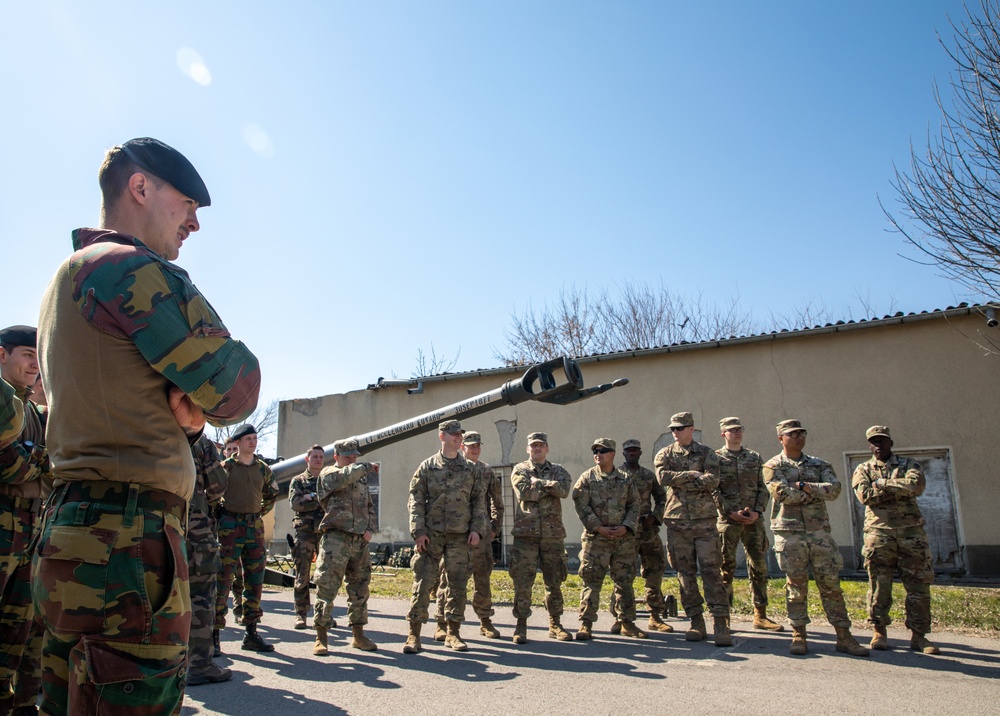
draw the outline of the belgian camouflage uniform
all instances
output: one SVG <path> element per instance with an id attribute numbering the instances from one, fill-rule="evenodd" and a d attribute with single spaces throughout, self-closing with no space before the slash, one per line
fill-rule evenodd
<path id="1" fill-rule="evenodd" d="M 295 613 L 304 619 L 307 615 L 310 605 L 309 587 L 312 564 L 318 553 L 321 539 L 320 525 L 324 512 L 318 496 L 317 485 L 317 476 L 311 475 L 307 470 L 301 474 L 292 478 L 289 488 L 289 504 L 293 512 L 293 527 L 295 531 L 295 546 L 293 552 L 293 560 L 295 572 L 294 591 Z"/>
<path id="2" fill-rule="evenodd" d="M 29 400 L 30 390 L 24 389 L 19 397 L 24 407 L 23 428 L 17 441 L 0 452 L 0 633 L 3 637 L 0 641 L 0 712 L 36 704 L 41 684 L 41 654 L 43 629 L 35 621 L 31 594 L 30 555 L 28 547 L 39 525 L 43 486 L 51 481 L 51 467 L 45 446 L 45 410 Z"/>
<path id="3" fill-rule="evenodd" d="M 566 534 L 562 519 L 561 499 L 569 495 L 572 483 L 570 474 L 560 465 L 549 462 L 537 465 L 529 459 L 514 466 L 511 477 L 514 499 L 513 543 L 510 553 L 509 573 L 514 585 L 513 615 L 517 619 L 527 619 L 531 613 L 531 594 L 537 571 L 540 567 L 545 587 L 545 607 L 550 616 L 558 619 L 563 614 L 564 604 L 561 586 L 568 576 L 564 541 Z"/>
<path id="4" fill-rule="evenodd" d="M 368 487 L 367 478 L 369 474 L 377 474 L 369 463 L 354 463 L 343 467 L 329 466 L 322 470 L 317 481 L 317 492 L 324 511 L 319 527 L 322 537 L 320 555 L 315 575 L 317 589 L 314 624 L 318 628 L 329 629 L 332 625 L 331 608 L 342 583 L 347 578 L 348 620 L 351 627 L 366 625 L 368 621 L 367 607 L 371 574 L 371 557 L 365 533 L 375 533 L 378 528 L 376 511 Z"/>
<path id="5" fill-rule="evenodd" d="M 847 613 L 839 577 L 843 562 L 838 546 L 832 538 L 826 502 L 838 498 L 842 488 L 830 464 L 821 459 L 804 454 L 795 460 L 781 453 L 768 460 L 763 467 L 763 479 L 773 499 L 771 510 L 771 527 L 775 537 L 774 548 L 779 566 L 786 575 L 786 599 L 789 621 L 793 627 L 802 627 L 810 622 L 807 609 L 808 574 L 811 567 L 828 621 L 835 627 L 849 628 L 851 623 Z M 810 483 L 810 493 L 800 490 L 794 485 L 800 481 Z"/>
<path id="6" fill-rule="evenodd" d="M 666 490 L 664 521 L 667 527 L 667 552 L 670 565 L 677 571 L 682 605 L 687 616 L 691 618 L 701 615 L 704 611 L 703 604 L 707 601 L 711 614 L 716 617 L 729 617 L 729 606 L 721 576 L 722 560 L 717 531 L 717 504 L 715 496 L 719 480 L 719 460 L 713 450 L 693 440 L 686 448 L 676 442 L 660 450 L 654 460 L 655 472 L 660 483 Z M 700 570 L 705 592 L 704 602 L 698 587 L 697 574 Z"/>
<path id="7" fill-rule="evenodd" d="M 411 537 L 415 540 L 425 534 L 430 540 L 425 552 L 415 552 L 411 565 L 414 572 L 413 596 L 407 619 L 412 623 L 427 623 L 430 590 L 438 576 L 439 566 L 443 558 L 448 586 L 445 613 L 448 622 L 463 622 L 467 596 L 467 586 L 471 564 L 471 550 L 467 540 L 473 530 L 482 537 L 489 534 L 489 521 L 486 515 L 483 480 L 479 468 L 460 454 L 453 458 L 446 458 L 440 451 L 420 464 L 411 480 L 408 504 Z"/>
<path id="8" fill-rule="evenodd" d="M 735 576 L 737 547 L 742 542 L 745 552 L 752 599 L 755 607 L 765 608 L 768 604 L 767 587 L 767 552 L 770 547 L 763 517 L 769 500 L 768 493 L 763 481 L 763 460 L 757 452 L 743 448 L 736 452 L 723 448 L 715 452 L 719 458 L 720 481 L 717 496 L 719 513 L 717 526 L 722 557 L 722 577 L 729 603 L 733 603 L 733 581 Z M 747 506 L 760 516 L 753 524 L 745 525 L 729 519 L 731 513 L 739 511 Z"/>
<path id="9" fill-rule="evenodd" d="M 597 619 L 601 589 L 605 577 L 609 572 L 618 598 L 614 616 L 617 621 L 634 622 L 636 615 L 634 588 L 636 548 L 635 535 L 640 509 L 637 491 L 630 478 L 613 467 L 610 473 L 605 473 L 596 465 L 580 475 L 572 491 L 574 505 L 584 527 L 581 539 L 580 566 L 578 573 L 583 583 L 580 600 L 580 618 L 582 622 L 594 623 Z M 613 527 L 621 525 L 627 528 L 626 536 L 615 539 L 605 537 L 598 533 L 598 527 Z"/>
<path id="10" fill-rule="evenodd" d="M 877 626 L 886 627 L 891 623 L 890 614 L 893 577 L 898 569 L 906 592 L 905 607 L 907 628 L 920 635 L 931 632 L 930 585 L 934 579 L 931 553 L 924 528 L 925 521 L 915 498 L 923 493 L 926 482 L 921 466 L 913 459 L 892 454 L 885 463 L 873 458 L 857 467 L 853 475 L 852 486 L 858 499 L 865 507 L 863 559 L 870 581 L 867 601 L 870 621 Z"/>
<path id="11" fill-rule="evenodd" d="M 256 625 L 262 618 L 261 599 L 266 560 L 266 549 L 262 517 L 272 510 L 279 494 L 279 489 L 270 468 L 259 457 L 249 466 L 240 463 L 236 455 L 223 461 L 222 466 L 229 476 L 218 523 L 221 563 L 217 591 L 214 628 L 219 631 L 226 626 L 227 601 L 237 561 L 242 565 L 244 581 L 242 621 L 244 625 Z M 252 482 L 248 489 L 254 496 L 260 494 L 259 502 L 233 505 L 234 490 L 238 489 L 232 475 L 238 470 Z"/>
<path id="12" fill-rule="evenodd" d="M 662 581 L 666 566 L 666 553 L 660 533 L 666 502 L 666 493 L 653 472 L 647 468 L 640 466 L 633 470 L 624 461 L 618 468 L 619 472 L 630 478 L 635 487 L 639 502 L 639 514 L 636 544 L 641 567 L 641 575 L 645 583 L 645 601 L 651 612 L 658 615 L 663 613 L 665 607 L 662 589 Z M 615 616 L 617 609 L 618 592 L 616 588 L 612 593 L 610 601 L 610 613 Z"/>
<path id="13" fill-rule="evenodd" d="M 46 503 L 40 536 L 32 560 L 32 592 L 36 613 L 44 625 L 42 712 L 56 714 L 101 713 L 112 714 L 168 714 L 181 709 L 191 614 L 184 526 L 195 479 L 190 441 L 164 399 L 172 385 L 182 390 L 214 425 L 240 421 L 256 407 L 261 375 L 256 358 L 228 330 L 182 269 L 152 252 L 139 239 L 113 231 L 81 229 L 73 233 L 74 254 L 58 268 L 43 297 L 38 334 L 40 364 L 50 408 L 45 440 L 53 461 L 54 490 Z"/>
<path id="14" fill-rule="evenodd" d="M 215 444 L 205 434 L 191 447 L 197 473 L 194 494 L 189 504 L 187 530 L 187 545 L 192 617 L 188 654 L 188 672 L 202 671 L 212 663 L 213 642 L 212 635 L 214 627 L 218 577 L 221 565 L 215 508 L 221 501 L 229 478 L 221 465 L 219 452 Z"/>
<path id="15" fill-rule="evenodd" d="M 0 379 L 0 448 L 4 447 L 16 439 L 20 434 L 23 427 L 24 419 L 23 403 L 17 395 L 15 389 L 4 380 Z"/>

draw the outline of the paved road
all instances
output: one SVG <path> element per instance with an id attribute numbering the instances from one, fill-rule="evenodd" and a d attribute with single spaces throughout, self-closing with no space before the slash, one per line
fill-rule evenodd
<path id="1" fill-rule="evenodd" d="M 827 624 L 811 624 L 809 656 L 789 657 L 789 633 L 774 634 L 753 631 L 747 623 L 734 624 L 734 647 L 717 649 L 711 642 L 689 643 L 677 632 L 642 641 L 608 635 L 609 617 L 602 615 L 593 642 L 557 642 L 546 637 L 547 618 L 537 609 L 529 622 L 529 643 L 515 646 L 509 639 L 514 623 L 507 606 L 500 609 L 494 622 L 506 639 L 487 640 L 468 622 L 463 632 L 471 650 L 458 654 L 429 639 L 430 625 L 425 626 L 424 653 L 404 656 L 406 601 L 372 599 L 368 633 L 379 645 L 378 652 L 366 653 L 349 648 L 349 629 L 332 630 L 330 657 L 312 657 L 312 631 L 293 631 L 292 592 L 274 589 L 264 594 L 265 617 L 259 631 L 277 646 L 272 655 L 240 651 L 241 629 L 229 626 L 223 633 L 224 657 L 217 661 L 235 671 L 232 682 L 190 688 L 182 715 L 229 714 L 244 716 L 307 716 L 336 714 L 401 716 L 479 714 L 506 716 L 544 714 L 797 714 L 958 714 L 965 716 L 1000 714 L 1000 640 L 943 633 L 932 635 L 944 652 L 939 656 L 918 655 L 908 650 L 908 631 L 889 629 L 894 651 L 876 653 L 868 660 L 835 653 L 833 631 Z M 578 624 L 575 615 L 567 615 L 565 626 L 573 632 Z M 333 616 L 344 624 L 342 595 Z M 681 633 L 686 622 L 671 620 Z"/>

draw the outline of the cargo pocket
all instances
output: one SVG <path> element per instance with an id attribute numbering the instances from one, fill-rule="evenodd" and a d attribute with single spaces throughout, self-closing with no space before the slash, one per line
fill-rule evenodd
<path id="1" fill-rule="evenodd" d="M 86 669 L 86 683 L 74 687 L 74 679 L 70 679 L 70 688 L 80 688 L 79 699 L 70 698 L 70 702 L 84 706 L 76 712 L 97 714 L 126 713 L 140 714 L 150 712 L 145 707 L 154 707 L 157 713 L 171 713 L 178 707 L 182 696 L 185 676 L 186 650 L 185 645 L 118 642 L 85 637 L 83 641 L 84 664 L 71 664 L 71 672 L 81 673 L 78 669 Z"/>

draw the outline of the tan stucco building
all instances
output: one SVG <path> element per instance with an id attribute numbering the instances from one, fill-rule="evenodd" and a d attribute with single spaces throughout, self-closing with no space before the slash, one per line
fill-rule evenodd
<path id="1" fill-rule="evenodd" d="M 484 438 L 483 459 L 508 476 L 512 465 L 525 459 L 525 437 L 536 429 L 549 433 L 551 461 L 563 464 L 575 477 L 593 464 L 589 446 L 596 436 L 642 440 L 644 464 L 651 467 L 656 450 L 672 441 L 667 425 L 673 412 L 692 411 L 703 443 L 721 448 L 718 420 L 731 414 L 741 417 L 747 428 L 744 444 L 768 458 L 780 451 L 773 425 L 784 418 L 800 418 L 809 431 L 806 452 L 831 462 L 846 489 L 830 506 L 834 536 L 844 551 L 846 571 L 859 568 L 861 511 L 849 487 L 852 467 L 869 456 L 863 431 L 873 423 L 891 426 L 897 453 L 920 458 L 929 477 L 922 503 L 938 571 L 979 577 L 1000 574 L 1000 468 L 993 458 L 993 435 L 1000 392 L 1000 356 L 986 354 L 987 339 L 1000 339 L 1000 329 L 987 327 L 982 307 L 964 307 L 694 344 L 677 345 L 578 358 L 587 386 L 627 377 L 629 385 L 565 408 L 531 401 L 463 420 L 463 427 L 480 431 Z M 308 446 L 371 431 L 496 388 L 524 370 L 504 368 L 422 378 L 422 393 L 397 386 L 281 402 L 278 449 L 285 457 L 302 453 Z M 416 466 L 440 447 L 434 431 L 370 452 L 363 459 L 382 463 L 379 503 L 381 530 L 374 542 L 408 543 L 407 497 L 409 480 Z M 563 510 L 570 543 L 578 542 L 582 527 L 568 498 Z M 290 531 L 291 516 L 285 501 L 276 510 L 275 536 L 280 540 Z M 507 516 L 502 554 L 509 544 L 510 486 L 504 481 Z"/>

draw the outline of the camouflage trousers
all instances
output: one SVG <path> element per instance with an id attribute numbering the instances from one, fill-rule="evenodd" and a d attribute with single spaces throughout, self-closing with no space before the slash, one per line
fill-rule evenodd
<path id="1" fill-rule="evenodd" d="M 428 535 L 430 541 L 427 549 L 423 552 L 415 552 L 411 561 L 414 577 L 410 609 L 407 618 L 410 622 L 427 623 L 429 615 L 428 609 L 431 589 L 438 578 L 438 571 L 443 561 L 448 587 L 445 608 L 446 621 L 463 622 L 467 598 L 467 588 L 471 564 L 471 549 L 467 541 L 467 534 L 449 534 L 431 531 Z"/>
<path id="2" fill-rule="evenodd" d="M 669 563 L 677 572 L 679 582 L 681 602 L 687 617 L 692 618 L 703 613 L 703 605 L 706 601 L 713 616 L 729 616 L 729 605 L 721 575 L 722 560 L 715 518 L 697 520 L 667 520 L 667 551 Z M 697 575 L 700 570 L 705 592 L 704 601 L 698 586 Z"/>
<path id="3" fill-rule="evenodd" d="M 594 534 L 584 533 L 581 546 L 579 576 L 583 583 L 581 591 L 579 614 L 581 621 L 593 622 L 597 621 L 601 589 L 605 576 L 609 574 L 615 585 L 616 602 L 614 615 L 616 620 L 634 622 L 636 617 L 636 610 L 633 583 L 635 575 L 636 539 L 630 532 L 617 540 Z"/>
<path id="4" fill-rule="evenodd" d="M 804 626 L 810 623 L 807 607 L 809 572 L 811 567 L 828 622 L 835 627 L 851 627 L 851 622 L 848 616 L 839 577 L 843 562 L 839 548 L 828 531 L 813 532 L 775 532 L 775 552 L 779 566 L 786 575 L 786 601 L 788 617 L 792 626 Z"/>
<path id="5" fill-rule="evenodd" d="M 733 584 L 737 561 L 736 557 L 738 544 L 742 543 L 746 557 L 746 562 L 752 600 L 755 607 L 765 608 L 768 604 L 767 587 L 767 552 L 770 546 L 763 521 L 759 519 L 751 525 L 731 524 L 718 524 L 718 537 L 722 555 L 722 578 L 730 606 L 734 603 Z"/>
<path id="6" fill-rule="evenodd" d="M 29 547 L 34 529 L 38 501 L 0 495 L 0 714 L 7 713 L 9 709 L 36 704 L 41 682 L 41 626 L 35 622 L 31 593 L 30 562 Z"/>
<path id="7" fill-rule="evenodd" d="M 323 534 L 313 527 L 314 523 L 318 527 L 319 519 L 300 525 L 296 522 L 295 526 L 295 545 L 292 556 L 295 575 L 293 593 L 296 614 L 303 617 L 308 615 L 310 604 L 310 580 L 313 561 L 317 558 Z"/>
<path id="8" fill-rule="evenodd" d="M 50 498 L 37 547 L 32 559 L 32 589 L 35 609 L 45 628 L 42 662 L 43 672 L 41 712 L 48 714 L 89 714 L 156 715 L 178 713 L 182 702 L 191 614 L 185 541 L 186 501 L 175 495 L 135 484 L 98 481 L 80 481 L 57 487 Z"/>
<path id="9" fill-rule="evenodd" d="M 636 542 L 641 568 L 641 575 L 645 583 L 645 601 L 651 613 L 662 614 L 665 606 L 662 588 L 662 581 L 666 566 L 666 555 L 664 546 L 660 536 L 660 525 L 653 520 L 647 522 L 645 518 L 641 518 L 639 532 Z M 612 592 L 610 599 L 609 612 L 615 619 L 618 612 L 617 603 L 619 598 L 617 586 Z"/>
<path id="10" fill-rule="evenodd" d="M 931 553 L 924 528 L 918 526 L 901 529 L 880 529 L 865 532 L 862 553 L 864 564 L 869 576 L 869 589 L 867 595 L 869 619 L 873 624 L 884 626 L 891 624 L 890 614 L 893 578 L 898 570 L 906 595 L 905 603 L 906 627 L 916 633 L 925 634 L 931 631 L 930 586 L 934 579 Z"/>
<path id="11" fill-rule="evenodd" d="M 317 589 L 314 624 L 318 627 L 329 628 L 332 622 L 331 613 L 332 605 L 343 582 L 347 581 L 348 619 L 350 627 L 368 624 L 367 608 L 371 575 L 371 560 L 368 543 L 361 534 L 356 534 L 334 529 L 323 533 L 319 560 L 315 574 L 315 581 Z"/>
<path id="12" fill-rule="evenodd" d="M 189 669 L 203 670 L 211 664 L 213 649 L 213 634 L 217 593 L 217 583 L 221 565 L 219 543 L 215 541 L 203 541 L 187 543 L 190 591 L 192 612 L 188 659 Z"/>
<path id="13" fill-rule="evenodd" d="M 261 599 L 266 559 L 262 518 L 259 514 L 238 514 L 223 510 L 218 521 L 221 563 L 217 587 L 214 628 L 219 631 L 226 626 L 227 602 L 237 562 L 241 565 L 245 584 L 242 596 L 243 614 L 242 620 L 244 624 L 257 624 L 262 618 Z"/>
<path id="14" fill-rule="evenodd" d="M 472 560 L 473 597 L 472 601 L 473 611 L 480 620 L 491 618 L 495 613 L 492 605 L 491 576 L 494 565 L 492 542 L 483 538 L 477 546 L 470 548 Z M 447 599 L 447 578 L 442 563 L 439 575 L 437 598 L 437 621 L 444 621 L 445 607 Z"/>
<path id="15" fill-rule="evenodd" d="M 245 586 L 242 564 L 237 560 L 234 565 L 233 580 L 232 579 L 231 591 L 233 598 L 233 603 L 234 611 L 238 609 L 240 620 L 242 617 L 243 597 Z M 230 596 L 226 593 L 226 600 Z M 221 572 L 221 561 L 220 563 L 220 574 Z"/>
<path id="16" fill-rule="evenodd" d="M 509 573 L 513 582 L 514 590 L 513 616 L 517 619 L 527 619 L 531 615 L 532 590 L 537 572 L 540 567 L 545 588 L 545 608 L 551 617 L 561 617 L 564 610 L 564 602 L 561 588 L 567 577 L 567 567 L 564 541 L 560 539 L 541 539 L 515 536 L 510 553 Z"/>

